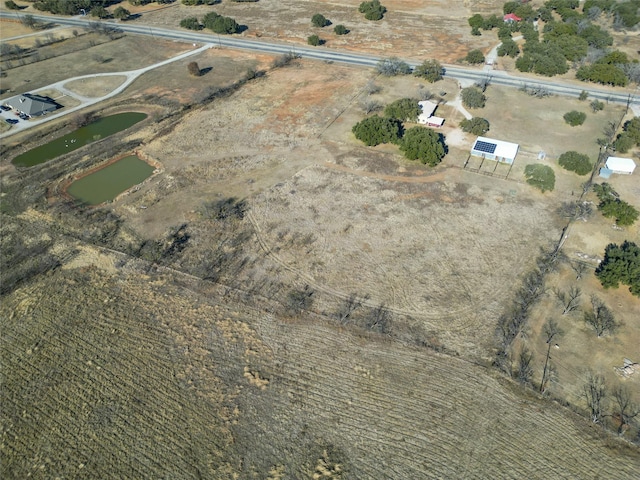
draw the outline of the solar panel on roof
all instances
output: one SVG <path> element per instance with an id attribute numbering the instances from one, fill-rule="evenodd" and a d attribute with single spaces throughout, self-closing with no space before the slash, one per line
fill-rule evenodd
<path id="1" fill-rule="evenodd" d="M 477 140 L 474 147 L 474 150 L 487 153 L 491 153 L 491 154 L 495 153 L 495 152 L 497 145 L 494 143 L 490 143 L 478 140 Z"/>

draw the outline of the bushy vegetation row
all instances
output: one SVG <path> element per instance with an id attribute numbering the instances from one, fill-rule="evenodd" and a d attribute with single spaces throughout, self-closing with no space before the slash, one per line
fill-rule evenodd
<path id="1" fill-rule="evenodd" d="M 219 15 L 215 12 L 209 12 L 199 21 L 197 17 L 187 17 L 180 22 L 180 26 L 192 30 L 200 30 L 204 28 L 207 28 L 218 34 L 232 34 L 240 32 L 242 27 L 232 18 Z"/>
<path id="2" fill-rule="evenodd" d="M 517 57 L 516 68 L 520 71 L 552 76 L 566 73 L 573 64 L 576 68 L 576 79 L 615 86 L 625 86 L 631 81 L 640 82 L 640 64 L 634 62 L 623 52 L 609 49 L 614 43 L 610 33 L 595 22 L 602 16 L 609 18 L 614 29 L 633 28 L 640 22 L 638 11 L 640 0 L 625 2 L 616 2 L 612 0 L 594 0 L 585 2 L 580 12 L 578 0 L 549 0 L 536 10 L 528 3 L 510 1 L 503 5 L 503 14 L 514 14 L 519 20 L 505 22 L 502 17 L 495 14 L 487 17 L 477 14 L 470 17 L 468 21 L 474 35 L 481 35 L 481 30 L 498 29 L 498 36 L 502 43 L 497 52 L 499 56 Z M 511 35 L 517 32 L 526 40 L 521 51 Z M 534 19 L 543 23 L 542 36 L 533 23 Z"/>
<path id="3" fill-rule="evenodd" d="M 434 166 L 438 164 L 446 154 L 446 147 L 443 135 L 425 127 L 413 127 L 405 131 L 402 122 L 411 121 L 415 122 L 421 111 L 421 107 L 416 99 L 404 98 L 395 101 L 385 107 L 384 116 L 374 115 L 366 118 L 354 125 L 352 130 L 357 139 L 369 146 L 374 146 L 387 143 L 396 144 L 409 160 L 418 160 L 422 163 Z"/>

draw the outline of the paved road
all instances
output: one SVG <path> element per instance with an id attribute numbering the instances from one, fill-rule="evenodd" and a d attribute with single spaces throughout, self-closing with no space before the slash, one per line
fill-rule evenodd
<path id="1" fill-rule="evenodd" d="M 189 42 L 210 43 L 219 46 L 277 54 L 294 53 L 302 57 L 329 62 L 335 62 L 368 67 L 375 67 L 382 57 L 316 47 L 311 47 L 249 39 L 239 36 L 229 36 L 153 27 L 136 22 L 104 22 L 124 32 Z M 554 94 L 578 97 L 583 90 L 587 91 L 590 97 L 623 104 L 629 102 L 640 108 L 640 92 L 631 90 L 595 88 L 590 83 L 575 85 L 557 80 L 535 79 L 520 77 L 500 71 L 487 72 L 475 69 L 444 64 L 445 76 L 462 81 L 476 81 L 487 79 L 494 84 L 519 88 L 525 86 L 533 88 L 543 88 Z M 39 15 L 32 15 L 36 20 L 52 22 L 63 25 L 86 27 L 95 22 L 84 17 L 66 17 Z M 25 14 L 2 11 L 0 17 L 11 18 L 21 18 Z M 417 66 L 418 62 L 408 62 L 411 66 Z"/>

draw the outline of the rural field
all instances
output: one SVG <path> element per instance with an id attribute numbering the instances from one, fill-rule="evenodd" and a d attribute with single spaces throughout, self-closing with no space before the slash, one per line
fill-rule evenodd
<path id="1" fill-rule="evenodd" d="M 519 90 L 487 85 L 487 107 L 468 111 L 490 121 L 488 136 L 521 145 L 513 168 L 485 164 L 478 174 L 468 153 L 476 137 L 461 130 L 462 112 L 456 107 L 461 88 L 452 78 L 431 84 L 412 76 L 383 77 L 368 69 L 214 48 L 143 74 L 126 91 L 91 110 L 92 118 L 133 110 L 149 116 L 131 128 L 29 169 L 12 165 L 14 156 L 74 130 L 85 118 L 78 114 L 5 139 L 1 148 L 0 244 L 1 412 L 0 473 L 3 478 L 213 478 L 218 479 L 537 478 L 633 479 L 640 470 L 637 424 L 619 436 L 589 421 L 581 391 L 588 370 L 603 374 L 610 386 L 624 384 L 640 405 L 640 373 L 622 380 L 614 371 L 627 358 L 639 363 L 638 300 L 623 287 L 605 291 L 592 273 L 608 242 L 640 241 L 639 226 L 616 227 L 599 213 L 571 223 L 557 211 L 564 201 L 598 201 L 592 191 L 580 198 L 586 179 L 558 167 L 558 156 L 573 149 L 596 161 L 605 126 L 634 118 L 623 106 L 610 104 L 593 114 L 587 102 L 561 97 L 537 98 Z M 396 1 L 382 24 L 366 23 L 353 1 L 319 2 L 221 3 L 215 10 L 250 26 L 244 35 L 304 40 L 313 32 L 309 20 L 316 11 L 351 28 L 348 47 L 363 52 L 412 52 L 402 57 L 454 62 L 480 41 L 489 49 L 495 36 L 471 37 L 466 20 L 471 12 L 490 13 L 503 2 Z M 71 76 L 134 69 L 174 56 L 192 46 L 136 37 L 67 32 L 57 57 L 9 69 L 3 81 L 15 92 L 25 92 Z M 394 144 L 366 147 L 350 132 L 372 100 L 382 106 L 405 97 L 437 100 L 448 152 L 441 164 L 432 168 L 404 158 Z M 561 265 L 545 277 L 545 294 L 532 306 L 529 322 L 515 341 L 515 350 L 525 346 L 533 353 L 531 389 L 495 368 L 498 319 L 511 308 L 524 279 L 564 236 Z M 74 179 L 131 153 L 155 167 L 153 176 L 98 208 L 81 205 L 64 192 Z M 623 324 L 614 335 L 598 338 L 586 327 L 582 316 L 592 294 L 602 297 Z M 175 27 L 181 18 L 211 9 L 178 4 L 140 7 L 145 23 Z M 543 396 L 537 390 L 547 351 L 542 325 L 552 316 L 564 330 L 552 350 L 553 380 Z M 554 169 L 555 189 L 544 194 L 525 182 L 524 168 L 538 162 Z M 552 291 L 578 285 L 582 291 L 580 309 L 563 316 Z M 609 179 L 621 197 L 640 208 L 637 175 Z M 116 86 L 120 80 L 117 76 L 65 85 L 81 95 Z M 585 124 L 570 128 L 562 116 L 573 109 L 587 113 Z M 194 78 L 186 68 L 194 60 L 205 74 Z M 571 264 L 579 260 L 587 269 L 578 280 Z M 326 48 L 342 48 L 344 39 L 328 38 Z M 15 24 L 2 38 L 24 33 Z"/>

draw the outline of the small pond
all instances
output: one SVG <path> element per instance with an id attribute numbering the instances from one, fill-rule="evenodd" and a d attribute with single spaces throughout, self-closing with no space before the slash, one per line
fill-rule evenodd
<path id="1" fill-rule="evenodd" d="M 133 155 L 122 158 L 111 164 L 73 182 L 66 190 L 68 194 L 80 201 L 90 205 L 97 205 L 112 200 L 120 194 L 152 175 L 155 168 Z"/>
<path id="2" fill-rule="evenodd" d="M 40 164 L 47 161 L 96 141 L 124 130 L 141 121 L 147 117 L 146 113 L 132 112 L 126 112 L 112 115 L 102 118 L 76 130 L 71 133 L 28 151 L 14 158 L 11 162 L 17 166 L 29 167 Z"/>

